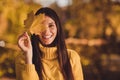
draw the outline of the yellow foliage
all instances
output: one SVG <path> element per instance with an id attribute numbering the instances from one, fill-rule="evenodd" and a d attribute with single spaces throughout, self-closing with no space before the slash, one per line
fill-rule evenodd
<path id="1" fill-rule="evenodd" d="M 24 23 L 25 24 L 25 28 L 28 29 L 32 24 L 34 19 L 34 15 L 33 11 L 29 13 L 28 12 L 27 18 Z"/>
<path id="2" fill-rule="evenodd" d="M 116 30 L 118 36 L 120 36 L 120 25 L 119 25 Z"/>
<path id="3" fill-rule="evenodd" d="M 82 61 L 82 64 L 85 66 L 87 66 L 91 63 L 90 60 L 84 57 L 81 57 Z"/>
<path id="4" fill-rule="evenodd" d="M 40 34 L 38 33 L 46 27 L 43 26 L 45 25 L 41 23 L 45 20 L 45 16 L 46 15 L 42 14 L 35 16 L 34 15 L 33 11 L 29 13 L 26 20 L 25 21 L 25 30 L 29 33 L 30 31 L 31 34 L 35 34 L 33 33 L 38 34 Z"/>
<path id="5" fill-rule="evenodd" d="M 105 32 L 107 36 L 110 36 L 112 33 L 113 32 L 111 28 L 109 26 L 106 30 L 106 32 Z"/>

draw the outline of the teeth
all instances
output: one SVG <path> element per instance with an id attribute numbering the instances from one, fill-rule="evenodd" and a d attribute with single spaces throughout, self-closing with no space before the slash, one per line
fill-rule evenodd
<path id="1" fill-rule="evenodd" d="M 42 37 L 47 39 L 51 37 L 52 36 L 44 36 Z"/>

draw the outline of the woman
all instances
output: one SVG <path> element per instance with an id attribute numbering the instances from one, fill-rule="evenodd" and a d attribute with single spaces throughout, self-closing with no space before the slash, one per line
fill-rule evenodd
<path id="1" fill-rule="evenodd" d="M 79 55 L 74 51 L 66 48 L 65 41 L 62 28 L 60 22 L 59 18 L 54 10 L 46 7 L 44 8 L 40 8 L 35 14 L 35 16 L 37 16 L 41 14 L 44 14 L 45 16 L 43 20 L 40 24 L 44 25 L 44 29 L 42 29 L 39 33 L 33 32 L 30 38 L 27 32 L 26 32 L 21 35 L 18 40 L 18 44 L 24 53 L 23 54 L 19 54 L 16 58 L 16 74 L 17 80 L 83 80 L 83 75 L 81 66 L 80 59 Z"/>

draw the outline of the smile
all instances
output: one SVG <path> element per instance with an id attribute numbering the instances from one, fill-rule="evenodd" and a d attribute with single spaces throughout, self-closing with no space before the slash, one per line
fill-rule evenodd
<path id="1" fill-rule="evenodd" d="M 43 39 L 48 39 L 52 37 L 52 35 L 47 35 L 49 36 L 42 36 Z"/>

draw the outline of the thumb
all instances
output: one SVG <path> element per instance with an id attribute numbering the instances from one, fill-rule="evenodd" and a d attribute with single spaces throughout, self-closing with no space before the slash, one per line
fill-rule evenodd
<path id="1" fill-rule="evenodd" d="M 25 35 L 28 39 L 30 42 L 30 35 L 29 37 L 28 32 L 25 32 Z"/>

